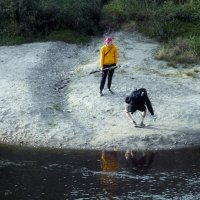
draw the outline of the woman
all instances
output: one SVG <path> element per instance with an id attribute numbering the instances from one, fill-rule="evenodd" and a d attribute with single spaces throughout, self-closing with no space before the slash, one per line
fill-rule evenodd
<path id="1" fill-rule="evenodd" d="M 102 90 L 103 91 L 107 76 L 108 76 L 108 80 L 107 87 L 110 93 L 113 94 L 113 92 L 111 89 L 112 79 L 114 72 L 115 68 L 114 67 L 118 62 L 118 50 L 116 45 L 112 43 L 112 39 L 111 37 L 107 37 L 105 41 L 105 45 L 101 47 L 100 54 L 100 66 L 102 77 L 101 76 L 100 91 L 100 96 L 103 96 Z"/>

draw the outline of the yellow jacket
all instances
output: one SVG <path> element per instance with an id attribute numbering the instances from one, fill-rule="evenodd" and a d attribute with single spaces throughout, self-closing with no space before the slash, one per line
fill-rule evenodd
<path id="1" fill-rule="evenodd" d="M 103 69 L 103 65 L 108 65 L 117 64 L 118 62 L 118 50 L 116 45 L 114 44 L 113 43 L 111 47 L 110 47 L 106 44 L 101 48 L 100 53 L 100 68 Z"/>

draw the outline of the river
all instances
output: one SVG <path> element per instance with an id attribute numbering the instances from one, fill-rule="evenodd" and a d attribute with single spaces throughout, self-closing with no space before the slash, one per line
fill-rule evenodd
<path id="1" fill-rule="evenodd" d="M 53 149 L 55 150 L 41 148 L 41 149 L 1 145 L 0 150 L 0 200 L 58 200 L 79 199 L 83 200 L 96 199 L 153 199 L 163 200 L 170 199 L 185 199 L 190 200 L 200 199 L 200 147 L 172 150 L 147 151 L 133 150 L 126 151 L 106 150 L 101 151 L 87 150 Z"/>

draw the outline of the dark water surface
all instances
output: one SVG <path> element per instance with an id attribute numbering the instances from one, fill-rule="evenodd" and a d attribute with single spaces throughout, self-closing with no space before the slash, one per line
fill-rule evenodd
<path id="1" fill-rule="evenodd" d="M 0 146 L 0 200 L 43 200 L 90 199 L 156 199 L 160 200 L 165 199 L 179 199 L 190 200 L 200 199 L 200 147 L 176 150 L 146 152 L 136 151 L 128 152 L 106 151 L 102 152 L 98 151 L 80 150 L 49 150 L 45 149 L 37 150 L 18 147 Z"/>

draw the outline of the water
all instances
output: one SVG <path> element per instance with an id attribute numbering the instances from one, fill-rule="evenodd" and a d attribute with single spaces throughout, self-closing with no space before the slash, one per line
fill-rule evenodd
<path id="1" fill-rule="evenodd" d="M 104 151 L 104 152 L 99 151 L 79 150 L 54 150 L 42 149 L 38 150 L 19 147 L 0 146 L 0 200 L 56 200 L 79 199 L 83 200 L 98 199 L 154 199 L 162 200 L 171 199 L 191 200 L 200 199 L 200 147 L 185 149 L 165 151 L 141 152 L 142 151 L 128 152 Z"/>

